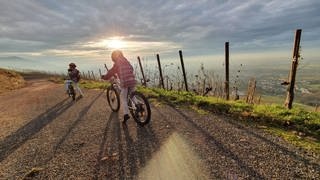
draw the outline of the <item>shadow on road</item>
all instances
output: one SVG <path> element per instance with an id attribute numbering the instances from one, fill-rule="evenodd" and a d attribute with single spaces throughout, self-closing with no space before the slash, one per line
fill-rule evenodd
<path id="1" fill-rule="evenodd" d="M 51 108 L 37 117 L 33 119 L 28 123 L 19 129 L 17 131 L 6 137 L 0 143 L 0 162 L 1 162 L 18 148 L 22 145 L 30 138 L 38 132 L 44 127 L 48 124 L 50 123 L 64 112 L 70 107 L 72 106 L 73 102 L 69 102 L 65 104 L 64 104 L 66 100 L 67 102 L 68 97 L 55 105 Z"/>
<path id="2" fill-rule="evenodd" d="M 103 161 L 102 159 L 104 154 L 105 148 L 107 141 L 108 137 L 107 135 L 109 130 L 111 126 L 111 122 L 114 121 L 116 121 L 118 118 L 118 112 L 112 112 L 107 120 L 107 122 L 104 130 L 103 135 L 102 141 L 99 148 L 99 152 L 97 158 L 97 160 L 94 171 L 94 178 L 92 179 L 99 179 L 99 174 L 102 164 L 103 166 Z"/>
<path id="3" fill-rule="evenodd" d="M 45 160 L 44 160 L 38 164 L 38 166 L 42 166 L 46 164 L 52 160 L 55 156 L 58 150 L 65 141 L 72 131 L 84 118 L 83 118 L 87 113 L 90 109 L 96 100 L 100 97 L 102 93 L 101 92 L 98 96 L 93 99 L 91 103 L 84 107 L 80 112 L 78 116 L 74 122 L 69 126 L 67 131 L 66 132 L 53 148 L 53 153 L 46 157 Z"/>
<path id="4" fill-rule="evenodd" d="M 132 178 L 138 175 L 140 169 L 146 166 L 146 163 L 152 158 L 152 154 L 160 149 L 160 145 L 161 145 L 157 137 L 152 128 L 151 122 L 148 126 L 141 127 L 137 125 L 136 130 L 137 137 L 136 141 L 133 140 L 128 128 L 126 125 L 122 124 L 122 128 L 124 133 L 124 140 L 126 144 L 126 151 L 124 152 L 128 153 L 124 155 L 129 163 L 130 164 L 124 164 L 124 162 L 120 162 L 120 166 L 123 167 L 128 166 L 129 171 L 125 177 L 125 172 L 120 172 L 123 173 L 118 175 L 124 179 L 127 177 L 131 177 Z M 121 148 L 120 145 L 119 148 Z M 121 150 L 123 149 L 118 149 Z M 122 152 L 124 151 L 119 151 Z"/>
<path id="5" fill-rule="evenodd" d="M 102 175 L 105 179 L 133 179 L 138 173 L 139 169 L 145 165 L 148 159 L 151 159 L 152 152 L 153 152 L 160 148 L 160 144 L 154 132 L 153 132 L 151 124 L 144 127 L 139 127 L 138 125 L 135 127 L 129 127 L 125 124 L 122 124 L 118 117 L 118 113 L 113 111 L 107 121 L 99 151 L 97 159 L 97 163 L 95 167 L 94 174 L 94 179 L 100 179 Z M 135 129 L 136 129 L 136 132 L 129 132 L 131 131 Z M 136 137 L 132 134 L 136 133 Z M 106 160 L 102 158 L 109 158 Z"/>
<path id="6" fill-rule="evenodd" d="M 56 152 L 62 144 L 65 141 L 72 131 L 79 123 L 80 122 L 84 119 L 84 117 L 90 109 L 95 102 L 102 94 L 101 92 L 98 96 L 93 99 L 91 103 L 84 107 L 79 113 L 77 118 L 76 119 L 71 125 L 66 133 L 60 140 L 56 145 L 54 148 L 55 153 Z"/>

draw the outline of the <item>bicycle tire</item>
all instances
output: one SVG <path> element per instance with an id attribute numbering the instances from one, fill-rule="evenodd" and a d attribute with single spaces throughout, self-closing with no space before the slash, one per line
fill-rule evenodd
<path id="1" fill-rule="evenodd" d="M 72 85 L 69 85 L 69 88 L 68 86 L 70 95 L 72 98 L 72 100 L 75 100 L 76 98 L 76 94 L 74 89 Z"/>
<path id="2" fill-rule="evenodd" d="M 113 86 L 111 86 L 107 88 L 106 94 L 108 103 L 112 111 L 115 112 L 119 111 L 120 107 L 120 96 L 118 92 Z"/>
<path id="3" fill-rule="evenodd" d="M 132 116 L 138 125 L 143 126 L 149 123 L 151 118 L 151 110 L 149 102 L 145 96 L 143 94 L 136 91 L 135 91 L 130 94 L 130 98 L 128 102 L 129 109 Z M 134 105 L 136 106 L 131 105 L 134 103 L 132 99 L 134 98 L 134 97 L 140 101 Z M 138 105 L 140 105 L 143 107 L 139 109 L 137 109 Z M 145 112 L 147 113 L 145 116 Z M 142 117 L 143 119 L 143 120 L 141 119 Z"/>

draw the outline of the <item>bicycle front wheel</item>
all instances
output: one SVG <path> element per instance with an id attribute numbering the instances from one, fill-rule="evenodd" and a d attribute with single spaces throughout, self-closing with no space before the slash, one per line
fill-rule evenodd
<path id="1" fill-rule="evenodd" d="M 135 91 L 131 93 L 130 96 L 128 103 L 129 109 L 132 116 L 138 125 L 143 126 L 149 123 L 151 118 L 151 112 L 150 105 L 146 97 L 142 94 L 138 92 Z"/>
<path id="2" fill-rule="evenodd" d="M 106 94 L 108 103 L 112 111 L 115 112 L 119 111 L 120 105 L 120 97 L 118 92 L 114 87 L 110 86 L 111 87 L 107 88 Z"/>

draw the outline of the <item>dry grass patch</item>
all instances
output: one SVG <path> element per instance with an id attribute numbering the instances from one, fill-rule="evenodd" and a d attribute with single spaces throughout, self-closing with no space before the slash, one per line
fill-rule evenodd
<path id="1" fill-rule="evenodd" d="M 11 90 L 18 89 L 24 86 L 25 86 L 25 81 L 23 77 L 18 73 L 14 71 L 10 70 L 2 69 L 0 67 L 0 94 Z"/>

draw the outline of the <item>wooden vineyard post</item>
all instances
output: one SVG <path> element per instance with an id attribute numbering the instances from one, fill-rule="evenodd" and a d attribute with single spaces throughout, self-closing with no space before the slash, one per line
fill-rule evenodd
<path id="1" fill-rule="evenodd" d="M 229 42 L 225 42 L 225 90 L 226 100 L 229 100 Z"/>
<path id="2" fill-rule="evenodd" d="M 143 69 L 140 58 L 139 56 L 137 57 L 139 64 L 143 79 L 143 85 L 146 87 L 147 86 L 145 77 Z"/>
<path id="3" fill-rule="evenodd" d="M 162 73 L 161 65 L 160 60 L 159 54 L 156 55 L 157 59 L 158 65 L 160 76 L 160 82 L 163 89 L 165 89 L 164 84 Z"/>
<path id="4" fill-rule="evenodd" d="M 100 70 L 99 68 L 99 72 L 100 78 L 102 75 L 101 68 Z"/>
<path id="5" fill-rule="evenodd" d="M 91 80 L 90 71 L 88 71 L 88 79 Z"/>
<path id="6" fill-rule="evenodd" d="M 99 81 L 102 81 L 101 77 L 102 75 L 101 69 L 99 67 L 99 74 L 100 76 L 98 78 Z"/>
<path id="7" fill-rule="evenodd" d="M 105 69 L 108 71 L 109 71 L 109 70 L 106 64 L 104 64 Z"/>
<path id="8" fill-rule="evenodd" d="M 95 76 L 93 71 L 91 71 L 93 79 L 94 80 L 95 80 Z"/>
<path id="9" fill-rule="evenodd" d="M 253 104 L 254 102 L 254 96 L 256 88 L 256 81 L 253 77 L 251 80 L 250 78 L 248 85 L 249 83 L 248 88 L 248 90 L 246 100 L 247 103 Z"/>
<path id="10" fill-rule="evenodd" d="M 293 52 L 293 58 L 290 72 L 289 79 L 289 86 L 287 89 L 287 94 L 285 102 L 285 107 L 289 109 L 291 109 L 294 98 L 294 91 L 296 74 L 298 63 L 299 58 L 300 56 L 299 51 L 301 35 L 301 29 L 297 29 L 299 30 L 296 30 L 294 43 Z"/>
<path id="11" fill-rule="evenodd" d="M 179 54 L 181 63 L 181 65 L 183 73 L 185 85 L 185 90 L 188 91 L 188 87 L 186 75 L 184 64 L 182 52 L 183 51 L 179 50 Z"/>

